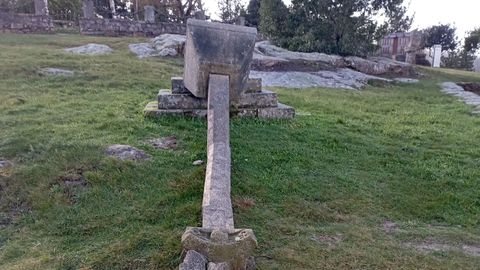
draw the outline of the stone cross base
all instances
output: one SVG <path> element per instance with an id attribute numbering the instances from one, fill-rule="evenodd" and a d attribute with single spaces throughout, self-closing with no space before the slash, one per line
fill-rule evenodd
<path id="1" fill-rule="evenodd" d="M 231 116 L 248 117 L 255 117 L 267 119 L 290 119 L 294 117 L 296 111 L 292 107 L 279 103 L 276 93 L 266 90 L 262 90 L 261 79 L 248 79 L 245 93 L 241 94 L 239 98 L 231 101 L 230 112 Z M 158 101 L 148 103 L 144 111 L 145 115 L 154 117 L 170 115 L 181 116 L 201 117 L 204 118 L 207 116 L 207 98 L 200 98 L 196 97 L 185 88 L 181 77 L 172 77 L 172 90 L 160 90 L 157 97 Z"/>
<path id="2" fill-rule="evenodd" d="M 184 252 L 184 258 L 183 262 L 180 266 L 180 270 L 199 269 L 213 269 L 250 270 L 255 269 L 255 263 L 252 256 L 257 245 L 256 237 L 251 229 L 235 229 L 228 232 L 217 230 L 202 228 L 188 227 L 182 237 L 182 245 Z"/>

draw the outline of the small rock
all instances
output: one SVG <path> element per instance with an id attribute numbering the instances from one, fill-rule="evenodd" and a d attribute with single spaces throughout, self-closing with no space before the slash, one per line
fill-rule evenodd
<path id="1" fill-rule="evenodd" d="M 41 68 L 38 73 L 41 75 L 46 76 L 73 76 L 74 74 L 74 72 L 70 70 L 63 69 L 57 68 Z"/>
<path id="2" fill-rule="evenodd" d="M 225 262 L 217 263 L 210 262 L 209 264 L 208 262 L 208 270 L 230 270 L 229 264 Z"/>
<path id="3" fill-rule="evenodd" d="M 156 139 L 152 139 L 148 141 L 151 145 L 157 149 L 161 149 L 165 150 L 172 149 L 176 149 L 178 144 L 177 138 L 174 136 L 167 136 L 169 137 L 165 137 Z"/>
<path id="4" fill-rule="evenodd" d="M 185 44 L 186 39 L 186 35 L 167 34 L 163 34 L 152 39 L 151 43 L 146 43 L 130 44 L 129 49 L 132 53 L 136 54 L 138 58 L 143 58 L 159 56 L 163 57 L 170 56 L 182 56 Z"/>
<path id="5" fill-rule="evenodd" d="M 152 41 L 153 45 L 159 56 L 172 56 L 183 55 L 183 51 L 185 46 L 186 36 L 184 35 L 168 34 L 164 34 L 154 38 Z"/>
<path id="6" fill-rule="evenodd" d="M 65 49 L 66 52 L 75 53 L 73 54 L 90 55 L 98 55 L 109 54 L 113 52 L 113 49 L 106 45 L 100 44 L 91 43 L 89 44 L 77 47 L 69 48 Z"/>
<path id="7" fill-rule="evenodd" d="M 201 254 L 195 251 L 191 250 L 189 251 L 188 251 L 185 258 L 184 259 L 183 263 L 180 264 L 179 269 L 180 270 L 204 270 L 206 269 L 207 261 L 205 257 Z"/>
<path id="8" fill-rule="evenodd" d="M 112 145 L 107 148 L 106 150 L 106 154 L 120 160 L 125 160 L 138 161 L 149 160 L 150 156 L 143 151 L 128 145 L 123 145 L 115 144 L 117 145 Z"/>
<path id="9" fill-rule="evenodd" d="M 393 80 L 396 82 L 401 83 L 405 83 L 410 84 L 419 83 L 419 80 L 418 79 L 406 78 L 394 78 Z"/>
<path id="10" fill-rule="evenodd" d="M 157 51 L 154 49 L 152 44 L 146 43 L 141 43 L 137 44 L 131 44 L 129 45 L 129 49 L 132 53 L 136 54 L 138 58 L 144 58 L 156 56 L 158 55 Z"/>
<path id="11" fill-rule="evenodd" d="M 202 160 L 197 160 L 192 163 L 194 166 L 199 166 L 203 164 L 205 162 Z"/>

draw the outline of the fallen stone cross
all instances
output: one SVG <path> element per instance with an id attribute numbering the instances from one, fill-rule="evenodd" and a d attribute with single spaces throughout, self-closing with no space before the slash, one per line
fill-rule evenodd
<path id="1" fill-rule="evenodd" d="M 246 117 L 255 117 L 271 119 L 289 119 L 294 117 L 295 111 L 292 107 L 279 103 L 276 93 L 262 89 L 262 80 L 249 78 L 250 68 L 255 44 L 256 28 L 245 27 L 190 19 L 187 23 L 187 30 L 185 48 L 185 64 L 184 77 L 173 77 L 171 90 L 160 90 L 156 101 L 148 103 L 144 111 L 146 116 L 157 116 L 174 115 L 200 117 L 206 117 L 208 101 L 207 96 L 209 79 L 211 74 L 221 74 L 229 77 L 229 111 L 231 115 Z"/>
<path id="2" fill-rule="evenodd" d="M 179 269 L 254 269 L 255 265 L 252 255 L 258 243 L 252 230 L 235 228 L 231 198 L 231 157 L 229 128 L 230 114 L 268 118 L 293 118 L 294 109 L 285 105 L 279 105 L 275 93 L 261 90 L 261 80 L 249 78 L 250 67 L 257 33 L 255 28 L 207 22 L 190 18 L 187 22 L 187 35 L 185 47 L 185 61 L 184 78 L 172 78 L 172 91 L 159 91 L 158 103 L 147 105 L 146 115 L 183 115 L 206 116 L 208 120 L 207 151 L 207 163 L 202 206 L 202 228 L 188 227 L 182 237 L 182 246 L 184 250 L 184 259 Z"/>

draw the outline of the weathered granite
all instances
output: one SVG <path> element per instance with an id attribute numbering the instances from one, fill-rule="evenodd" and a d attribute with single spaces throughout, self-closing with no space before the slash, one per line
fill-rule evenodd
<path id="1" fill-rule="evenodd" d="M 206 270 L 207 260 L 204 255 L 201 254 L 193 250 L 188 250 L 182 264 L 181 262 L 181 265 L 180 263 L 179 270 Z"/>
<path id="2" fill-rule="evenodd" d="M 221 74 L 230 76 L 230 99 L 235 100 L 244 92 L 249 73 L 255 42 L 257 32 L 255 28 L 217 23 L 208 22 L 201 20 L 189 19 L 187 22 L 187 38 L 185 47 L 185 56 L 184 83 L 186 88 L 195 96 L 201 98 L 207 98 L 208 80 L 210 74 Z"/>
<path id="3" fill-rule="evenodd" d="M 89 43 L 91 44 L 82 45 L 82 46 L 64 49 L 67 52 L 83 55 L 98 55 L 109 54 L 113 52 L 113 49 L 106 45 L 101 44 Z"/>
<path id="4" fill-rule="evenodd" d="M 230 270 L 229 264 L 225 262 L 217 263 L 209 262 L 208 265 L 207 270 Z"/>
<path id="5" fill-rule="evenodd" d="M 469 91 L 465 91 L 463 87 L 453 82 L 445 82 L 441 84 L 440 83 L 441 89 L 442 91 L 446 93 L 457 97 L 461 100 L 466 104 L 469 105 L 476 106 L 472 113 L 476 115 L 480 114 L 480 96 L 474 93 Z"/>
<path id="6" fill-rule="evenodd" d="M 230 147 L 229 124 L 229 77 L 225 75 L 212 75 L 209 76 L 208 93 L 208 112 L 207 116 L 208 120 L 207 147 L 207 165 L 203 197 L 202 210 L 202 226 L 205 228 L 229 231 L 234 229 L 233 212 L 230 195 L 231 185 L 230 180 L 231 152 Z"/>
<path id="7" fill-rule="evenodd" d="M 338 68 L 345 67 L 345 62 L 343 57 L 335 55 L 329 55 L 322 53 L 307 53 L 290 51 L 273 45 L 268 41 L 262 41 L 255 44 L 254 64 L 255 70 L 265 70 L 262 66 L 266 66 L 261 61 L 267 61 L 266 65 L 272 67 L 281 64 L 285 61 L 292 65 L 296 66 L 295 71 L 302 71 L 298 69 L 307 69 L 307 67 L 313 67 L 315 71 L 322 69 L 330 69 L 333 67 Z M 280 68 L 275 71 L 281 70 L 281 66 Z M 268 61 L 274 61 L 269 63 Z"/>
<path id="8" fill-rule="evenodd" d="M 413 66 L 409 64 L 402 62 L 395 61 L 391 59 L 380 57 L 372 57 L 367 59 L 353 56 L 354 57 L 346 57 L 345 62 L 347 63 L 347 67 L 366 74 L 373 75 L 387 75 L 391 74 L 399 76 L 415 76 L 416 72 Z"/>
<path id="9" fill-rule="evenodd" d="M 156 56 L 159 56 L 159 54 L 150 43 L 138 43 L 136 44 L 129 44 L 129 48 L 130 52 L 134 53 L 138 58 L 144 58 Z"/>
<path id="10" fill-rule="evenodd" d="M 183 55 L 184 51 L 186 37 L 185 35 L 171 34 L 163 34 L 152 39 L 153 47 L 158 53 L 159 56 L 172 56 Z"/>
<path id="11" fill-rule="evenodd" d="M 261 78 L 264 86 L 295 88 L 326 87 L 325 88 L 360 89 L 373 81 L 379 81 L 387 83 L 391 82 L 391 80 L 369 75 L 349 69 L 345 68 L 334 71 L 302 72 L 295 71 L 291 72 L 275 72 L 253 71 L 249 72 L 252 78 Z"/>

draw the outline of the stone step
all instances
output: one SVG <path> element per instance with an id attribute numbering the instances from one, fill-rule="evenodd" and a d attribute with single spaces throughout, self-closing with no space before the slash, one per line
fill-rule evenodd
<path id="1" fill-rule="evenodd" d="M 158 109 L 207 109 L 207 99 L 202 98 L 198 98 L 190 94 L 174 94 L 169 90 L 160 90 L 158 96 Z M 278 103 L 277 94 L 270 91 L 264 90 L 260 92 L 248 93 L 244 93 L 239 99 L 231 104 L 232 107 L 243 108 L 263 108 L 276 107 Z"/>
<path id="2" fill-rule="evenodd" d="M 267 108 L 245 108 L 231 109 L 230 114 L 231 116 L 244 117 L 256 117 L 266 119 L 290 119 L 294 118 L 295 114 L 295 110 L 291 107 L 278 102 L 278 106 Z M 144 115 L 148 117 L 175 116 L 184 116 L 200 118 L 206 118 L 207 114 L 207 109 L 158 109 L 158 101 L 154 101 L 147 104 L 144 110 Z"/>
<path id="3" fill-rule="evenodd" d="M 183 78 L 181 77 L 172 77 L 171 80 L 171 86 L 172 94 L 189 94 L 190 92 L 189 90 L 185 88 Z M 257 93 L 262 91 L 262 79 L 260 78 L 249 78 L 247 81 L 245 93 Z"/>

